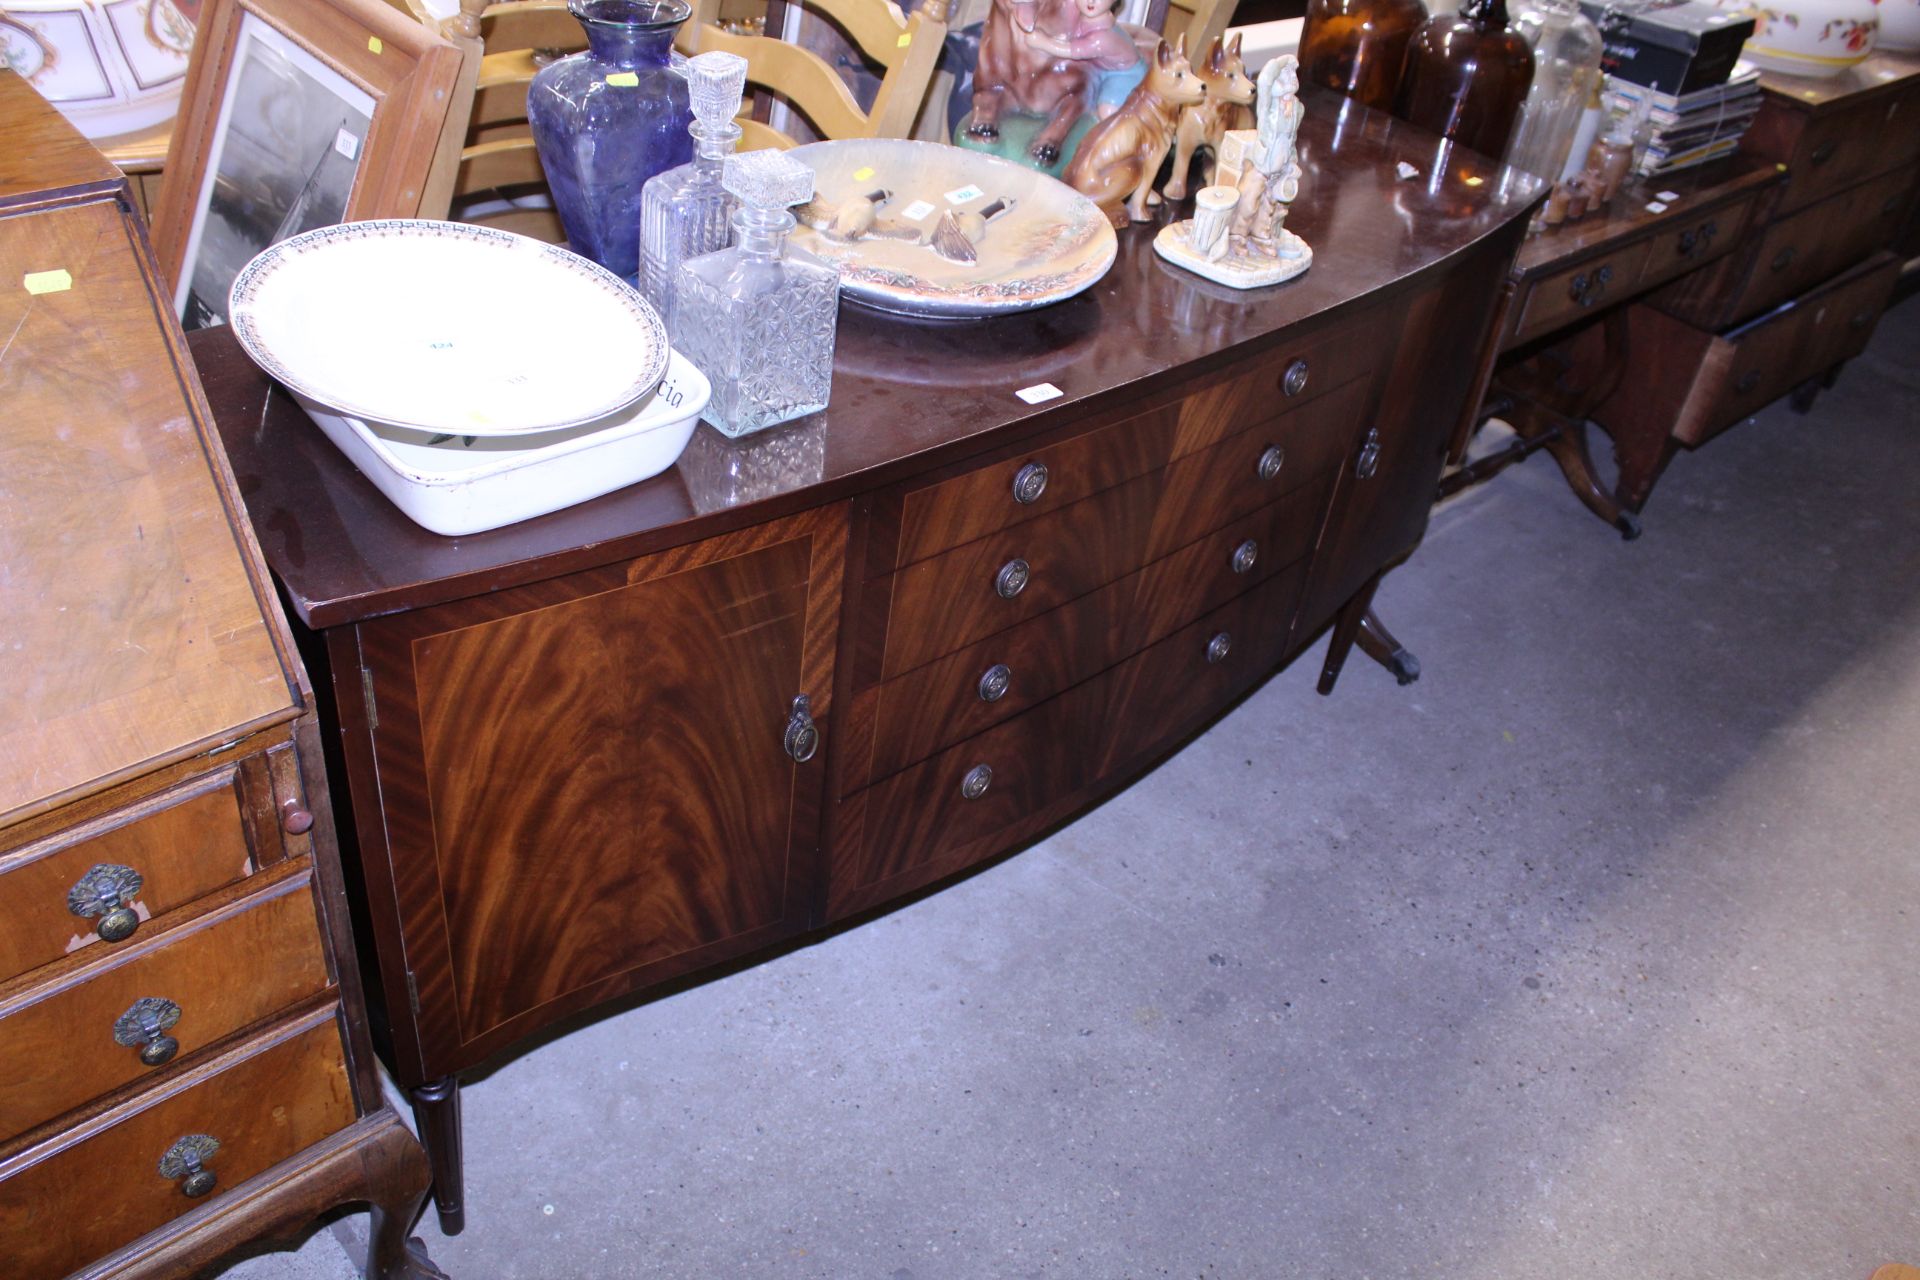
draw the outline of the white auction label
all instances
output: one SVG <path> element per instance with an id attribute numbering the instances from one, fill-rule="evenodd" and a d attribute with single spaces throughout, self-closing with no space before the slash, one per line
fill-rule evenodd
<path id="1" fill-rule="evenodd" d="M 1666 204 L 1657 200 L 1648 202 L 1644 207 L 1649 212 L 1657 214 L 1665 212 L 1668 207 Z"/>
<path id="2" fill-rule="evenodd" d="M 919 221 L 934 212 L 935 206 L 931 203 L 924 200 L 917 200 L 902 210 L 901 216 L 908 221 Z"/>
<path id="3" fill-rule="evenodd" d="M 342 127 L 337 133 L 333 149 L 350 161 L 356 160 L 360 142 L 359 137 Z"/>
<path id="4" fill-rule="evenodd" d="M 1671 191 L 1661 191 L 1656 193 L 1657 200 L 1670 202 L 1678 200 L 1680 197 L 1679 193 Z"/>
<path id="5" fill-rule="evenodd" d="M 985 192 L 976 185 L 971 184 L 946 192 L 944 197 L 950 204 L 963 205 L 983 197 Z"/>
<path id="6" fill-rule="evenodd" d="M 1017 390 L 1015 394 L 1028 404 L 1038 404 L 1061 396 L 1065 393 L 1052 383 L 1043 383 Z"/>

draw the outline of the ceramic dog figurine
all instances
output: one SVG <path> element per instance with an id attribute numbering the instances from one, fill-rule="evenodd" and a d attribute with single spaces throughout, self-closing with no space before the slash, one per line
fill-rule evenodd
<path id="1" fill-rule="evenodd" d="M 1255 83 L 1247 76 L 1241 52 L 1243 35 L 1236 33 L 1230 43 L 1217 36 L 1210 44 L 1204 60 L 1194 69 L 1206 86 L 1205 100 L 1183 107 L 1178 120 L 1171 177 L 1163 189 L 1165 198 L 1178 201 L 1187 195 L 1186 180 L 1193 157 L 1202 147 L 1211 154 L 1216 176 L 1221 139 L 1228 130 L 1252 127 Z"/>
<path id="2" fill-rule="evenodd" d="M 1081 140 L 1064 180 L 1098 204 L 1118 229 L 1133 221 L 1148 221 L 1147 201 L 1159 167 L 1174 143 L 1180 107 L 1204 101 L 1207 86 L 1193 70 L 1181 44 L 1170 46 L 1160 39 L 1143 80 L 1115 113 L 1096 123 Z"/>

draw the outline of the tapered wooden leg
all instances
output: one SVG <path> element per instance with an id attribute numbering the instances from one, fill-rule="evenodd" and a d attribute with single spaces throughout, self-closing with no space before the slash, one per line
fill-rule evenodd
<path id="1" fill-rule="evenodd" d="M 428 1162 L 412 1136 L 396 1123 L 390 1137 L 385 1138 L 370 1160 L 370 1216 L 367 1263 L 364 1274 L 370 1280 L 449 1280 L 445 1273 L 433 1264 L 422 1241 L 409 1235 L 432 1181 Z"/>
<path id="2" fill-rule="evenodd" d="M 448 1076 L 408 1089 L 421 1140 L 427 1151 L 431 1166 L 433 1199 L 442 1232 L 450 1236 L 459 1234 L 464 1228 L 463 1173 L 458 1077 Z"/>
<path id="3" fill-rule="evenodd" d="M 1329 695 L 1332 691 L 1368 612 L 1379 580 L 1377 576 L 1371 580 L 1344 605 L 1336 616 L 1327 653 L 1317 688 L 1320 695 Z"/>
<path id="4" fill-rule="evenodd" d="M 1578 499 L 1591 511 L 1619 531 L 1625 541 L 1638 538 L 1642 530 L 1637 516 L 1623 509 L 1614 496 L 1602 487 L 1595 475 L 1584 422 L 1567 421 L 1544 446 L 1558 466 Z"/>
<path id="5" fill-rule="evenodd" d="M 1363 652 L 1394 675 L 1398 684 L 1404 687 L 1417 681 L 1420 675 L 1420 665 L 1417 657 L 1400 644 L 1384 626 L 1376 613 L 1370 608 L 1363 617 L 1357 635 L 1357 643 Z"/>

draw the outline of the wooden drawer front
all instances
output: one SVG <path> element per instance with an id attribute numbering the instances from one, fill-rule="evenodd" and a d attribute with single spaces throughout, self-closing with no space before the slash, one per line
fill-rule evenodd
<path id="1" fill-rule="evenodd" d="M 1590 315 L 1633 293 L 1654 245 L 1644 240 L 1535 281 L 1521 305 L 1513 341 L 1524 341 Z"/>
<path id="2" fill-rule="evenodd" d="M 204 1164 L 217 1178 L 215 1193 L 228 1190 L 352 1123 L 356 1119 L 338 1026 L 331 1010 L 304 1018 L 266 1040 L 250 1042 L 180 1081 L 178 1088 L 159 1090 L 0 1164 L 0 1256 L 8 1259 L 8 1280 L 55 1280 L 209 1201 L 184 1196 L 180 1181 L 162 1176 L 158 1164 L 183 1136 L 210 1135 L 221 1145 Z"/>
<path id="3" fill-rule="evenodd" d="M 1347 453 L 1358 430 L 1368 383 L 1354 380 L 1306 408 L 1084 501 L 904 568 L 894 578 L 881 678 L 888 679 L 1074 599 L 1162 557 L 1230 521 L 1328 474 Z M 995 588 L 1001 569 L 1018 559 L 1029 566 L 1026 586 L 1009 599 Z M 1272 480 L 1261 477 L 1259 462 L 1270 446 L 1284 450 L 1285 462 Z M 1277 547 L 1284 561 L 1294 553 Z"/>
<path id="4" fill-rule="evenodd" d="M 1863 348 L 1888 300 L 1899 273 L 1899 261 L 1883 253 L 1825 287 L 1729 336 L 1711 338 L 1696 381 L 1676 421 L 1674 435 L 1682 444 L 1696 445 L 1759 410 L 1803 381 Z"/>
<path id="5" fill-rule="evenodd" d="M 1075 807 L 1084 790 L 1156 748 L 1263 675 L 1282 655 L 1305 577 L 1302 560 L 1118 666 L 1004 723 L 846 800 L 832 858 L 829 915 L 860 909 L 976 862 Z M 968 778 L 983 766 L 992 772 L 983 792 L 967 795 Z M 1223 633 L 1230 639 L 1224 658 L 1209 662 L 1209 643 Z"/>
<path id="6" fill-rule="evenodd" d="M 1771 158 L 1788 165 L 1787 183 L 1775 212 L 1776 218 L 1809 206 L 1870 177 L 1908 165 L 1920 152 L 1920 89 L 1911 89 L 1895 96 L 1867 102 L 1813 120 L 1769 101 L 1763 108 L 1762 117 L 1777 110 L 1807 121 L 1800 129 L 1783 128 L 1776 135 L 1756 121 L 1755 141 Z"/>
<path id="7" fill-rule="evenodd" d="M 102 819 L 0 855 L 0 982 L 86 946 L 128 946 L 131 939 L 106 945 L 95 932 L 100 918 L 84 918 L 69 911 L 68 894 L 95 865 L 131 867 L 143 882 L 130 906 L 144 922 L 244 877 L 278 851 L 256 851 L 250 838 L 249 809 L 273 809 L 264 756 L 250 756 L 237 763 Z M 270 827 L 257 822 L 252 835 L 278 846 Z"/>
<path id="8" fill-rule="evenodd" d="M 1325 475 L 1320 480 L 1079 599 L 857 695 L 856 721 L 871 716 L 872 738 L 865 763 L 849 765 L 842 778 L 842 793 L 848 794 L 1011 717 L 1118 662 L 1297 561 L 1307 549 L 1323 517 L 1333 480 Z M 1005 667 L 1004 693 L 989 701 L 981 691 L 990 671 Z M 1235 571 L 1234 552 L 1249 540 L 1259 549 L 1250 569 Z M 845 748 L 860 752 L 861 743 L 849 741 Z"/>
<path id="9" fill-rule="evenodd" d="M 1653 238 L 1642 269 L 1640 288 L 1645 289 L 1675 278 L 1726 255 L 1734 249 L 1746 228 L 1758 197 L 1754 195 L 1686 220 L 1681 226 Z"/>
<path id="10" fill-rule="evenodd" d="M 161 1073 L 191 1053 L 326 989 L 329 977 L 311 891 L 311 875 L 302 862 L 264 892 L 237 901 L 55 979 L 0 997 L 0 1143 L 128 1082 Z M 115 1042 L 116 1023 L 143 998 L 163 999 L 178 1007 L 178 1021 L 164 1031 L 179 1045 L 172 1059 L 152 1067 L 142 1063 L 140 1049 Z"/>
<path id="11" fill-rule="evenodd" d="M 1862 184 L 1774 224 L 1767 229 L 1746 282 L 1730 313 L 1730 323 L 1743 323 L 1818 284 L 1893 240 L 1911 202 L 1915 175 L 1902 170 Z"/>
<path id="12" fill-rule="evenodd" d="M 1313 402 L 1369 371 L 1380 345 L 1367 339 L 1359 321 L 1350 321 L 1285 348 L 1245 374 L 1201 388 L 1172 405 L 985 465 L 905 494 L 898 545 L 888 567 L 903 566 L 1070 505 L 1135 477 L 1161 470 L 1171 462 Z M 1027 489 L 1017 497 L 1015 485 L 1023 479 Z"/>

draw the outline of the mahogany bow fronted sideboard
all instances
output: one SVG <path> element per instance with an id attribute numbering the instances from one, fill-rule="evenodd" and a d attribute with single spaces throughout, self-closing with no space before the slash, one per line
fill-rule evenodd
<path id="1" fill-rule="evenodd" d="M 1339 98 L 1311 93 L 1300 147 L 1305 175 L 1288 223 L 1314 246 L 1314 268 L 1288 285 L 1240 294 L 1157 260 L 1148 227 L 1124 232 L 1114 270 L 1089 293 L 1043 310 L 976 324 L 923 326 L 843 307 L 830 409 L 738 444 L 701 429 L 677 467 L 650 481 L 538 520 L 459 540 L 424 533 L 391 507 L 220 330 L 194 335 L 193 351 L 266 556 L 305 627 L 310 662 L 324 662 L 395 1072 L 415 1098 L 445 1230 L 462 1226 L 457 1075 L 568 1014 L 752 953 L 888 903 L 1017 847 L 1128 782 L 1333 627 L 1326 676 L 1339 672 L 1379 576 L 1422 536 L 1450 430 L 1465 409 L 1483 336 L 1536 194 L 1476 156 Z M 1015 393 L 1048 384 L 1060 394 L 1032 405 Z"/>
<path id="2" fill-rule="evenodd" d="M 0 675 L 0 1270 L 11 1280 L 187 1277 L 259 1238 L 292 1236 L 335 1205 L 365 1201 L 374 1209 L 369 1272 L 386 1280 L 440 1275 L 409 1249 L 407 1236 L 430 1174 L 422 1148 L 383 1101 L 363 1013 L 312 696 L 204 408 L 125 180 L 14 72 L 0 72 L 0 576 L 7 654 Z"/>

